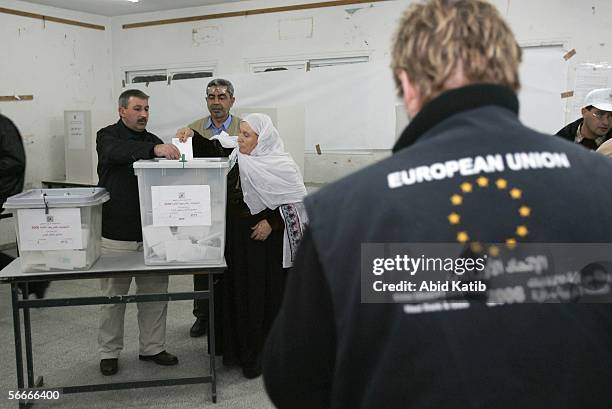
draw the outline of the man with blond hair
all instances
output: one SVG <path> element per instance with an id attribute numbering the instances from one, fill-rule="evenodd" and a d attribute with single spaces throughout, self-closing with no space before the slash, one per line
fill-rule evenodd
<path id="1" fill-rule="evenodd" d="M 304 200 L 310 221 L 286 284 L 284 302 L 267 340 L 263 365 L 265 386 L 273 403 L 280 408 L 552 408 L 607 407 L 611 401 L 612 357 L 612 309 L 606 304 L 581 305 L 558 302 L 577 296 L 543 274 L 558 274 L 556 260 L 542 256 L 549 264 L 514 261 L 513 270 L 503 262 L 531 249 L 524 243 L 612 243 L 612 217 L 598 210 L 612 207 L 612 161 L 577 146 L 527 128 L 518 119 L 518 102 L 520 49 L 512 33 L 493 5 L 481 0 L 432 0 L 412 3 L 400 21 L 392 49 L 392 70 L 407 112 L 412 119 L 393 148 L 393 156 L 319 190 Z M 482 260 L 485 267 L 465 276 L 471 280 L 456 281 L 470 289 L 451 292 L 444 289 L 412 291 L 406 283 L 451 283 L 425 268 L 409 271 L 397 247 L 411 244 L 447 245 L 464 250 L 451 259 L 450 277 L 464 274 L 458 269 Z M 429 253 L 414 252 L 413 260 L 425 260 Z M 556 304 L 537 304 L 553 294 Z M 513 287 L 506 287 L 505 280 L 515 280 Z M 370 259 L 379 251 L 384 258 Z M 388 295 L 380 295 L 388 283 Z"/>

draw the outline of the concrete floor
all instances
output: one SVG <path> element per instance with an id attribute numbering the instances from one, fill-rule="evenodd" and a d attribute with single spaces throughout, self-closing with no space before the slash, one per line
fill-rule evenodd
<path id="1" fill-rule="evenodd" d="M 191 301 L 169 302 L 167 322 L 167 350 L 179 357 L 179 365 L 172 367 L 162 367 L 153 363 L 138 361 L 138 335 L 135 304 L 128 304 L 126 310 L 124 349 L 119 361 L 119 373 L 112 377 L 105 377 L 99 371 L 99 359 L 97 355 L 97 335 L 99 306 L 88 306 L 32 309 L 31 314 L 35 377 L 44 376 L 45 386 L 50 388 L 63 386 L 92 384 L 113 381 L 133 381 L 166 377 L 188 377 L 208 374 L 209 363 L 206 351 L 206 338 L 189 338 L 189 329 L 193 322 Z M 105 408 L 219 408 L 273 408 L 265 393 L 261 377 L 254 380 L 246 380 L 238 367 L 227 368 L 223 366 L 219 357 L 216 362 L 218 378 L 217 387 L 218 404 L 211 403 L 210 384 L 189 385 L 61 395 L 60 400 L 36 403 L 32 408 L 85 408 L 90 409 Z M 0 288 L 0 408 L 17 408 L 15 401 L 8 400 L 8 392 L 16 389 L 16 367 L 14 351 L 13 326 L 9 285 L 3 284 Z M 99 280 L 82 280 L 53 282 L 47 293 L 47 298 L 93 295 L 99 295 Z M 172 276 L 170 280 L 170 291 L 192 291 L 192 276 Z"/>

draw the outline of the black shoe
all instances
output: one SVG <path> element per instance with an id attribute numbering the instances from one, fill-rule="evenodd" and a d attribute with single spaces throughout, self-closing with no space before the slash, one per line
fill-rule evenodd
<path id="1" fill-rule="evenodd" d="M 103 375 L 108 376 L 116 374 L 118 371 L 118 360 L 119 359 L 116 358 L 112 359 L 102 359 L 100 362 L 100 370 Z"/>
<path id="2" fill-rule="evenodd" d="M 256 365 L 252 366 L 243 366 L 242 372 L 244 377 L 248 379 L 253 379 L 259 377 L 262 373 L 262 369 L 261 365 Z"/>
<path id="3" fill-rule="evenodd" d="M 195 322 L 192 326 L 190 330 L 190 336 L 193 337 L 200 337 L 206 334 L 208 327 L 208 323 L 207 319 L 199 317 L 198 317 Z"/>
<path id="4" fill-rule="evenodd" d="M 139 359 L 145 361 L 152 361 L 159 365 L 170 366 L 178 364 L 178 358 L 175 356 L 165 351 L 163 351 L 155 355 L 139 355 Z"/>

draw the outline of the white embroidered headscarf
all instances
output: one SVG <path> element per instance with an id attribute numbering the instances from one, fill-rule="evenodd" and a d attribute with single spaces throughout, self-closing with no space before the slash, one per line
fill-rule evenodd
<path id="1" fill-rule="evenodd" d="M 238 160 L 240 177 L 244 200 L 250 210 L 251 214 L 257 214 L 266 208 L 275 209 L 284 204 L 301 202 L 306 194 L 306 190 L 298 166 L 289 154 L 285 152 L 283 143 L 269 116 L 258 113 L 246 115 L 242 121 L 248 123 L 258 136 L 257 144 L 249 156 L 238 152 Z"/>

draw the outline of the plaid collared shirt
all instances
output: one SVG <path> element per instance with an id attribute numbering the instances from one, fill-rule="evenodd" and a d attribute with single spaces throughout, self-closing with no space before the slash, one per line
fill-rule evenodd
<path id="1" fill-rule="evenodd" d="M 581 133 L 582 124 L 581 123 L 578 127 L 575 138 L 574 137 L 574 142 L 578 144 L 582 144 L 582 141 L 588 138 L 584 138 Z M 604 143 L 606 139 L 606 135 L 598 137 L 596 138 L 593 140 L 598 148 L 602 143 Z"/>

